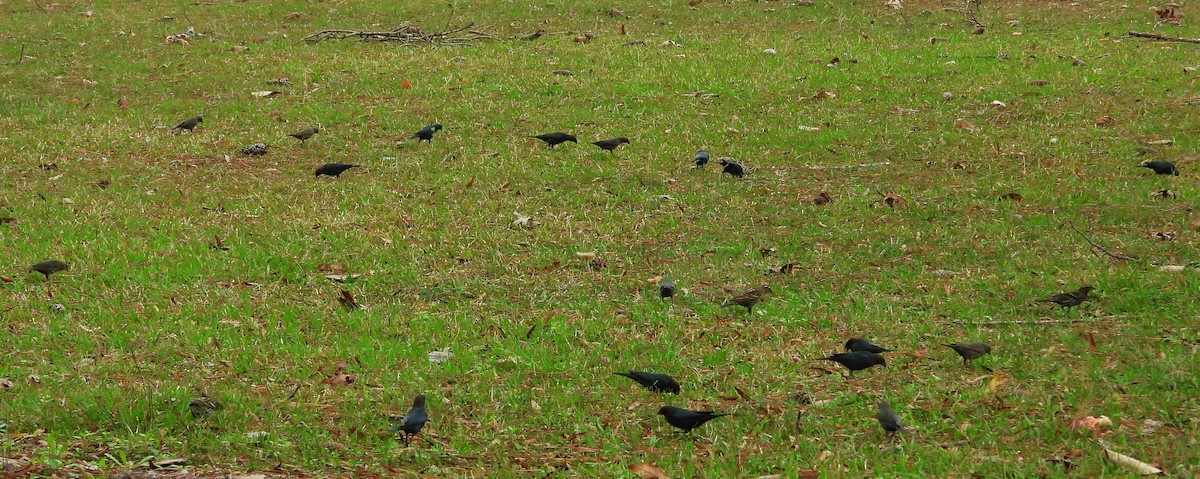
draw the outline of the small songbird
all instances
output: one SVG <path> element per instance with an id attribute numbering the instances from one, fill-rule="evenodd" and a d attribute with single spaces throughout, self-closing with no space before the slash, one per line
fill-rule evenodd
<path id="1" fill-rule="evenodd" d="M 888 435 L 905 432 L 905 428 L 900 423 L 900 419 L 898 415 L 886 401 L 879 401 L 876 417 L 882 427 Z"/>
<path id="2" fill-rule="evenodd" d="M 300 140 L 302 143 L 309 139 L 316 134 L 320 132 L 319 128 L 315 127 L 311 127 L 289 134 L 289 136 Z"/>
<path id="3" fill-rule="evenodd" d="M 855 351 L 846 353 L 837 353 L 820 359 L 836 362 L 847 368 L 850 372 L 851 378 L 855 371 L 871 368 L 876 365 L 880 365 L 886 367 L 886 360 L 879 354 L 866 351 Z"/>
<path id="4" fill-rule="evenodd" d="M 559 132 L 543 134 L 530 137 L 544 141 L 551 149 L 560 144 L 568 141 L 578 143 L 578 142 L 575 136 L 567 133 Z"/>
<path id="5" fill-rule="evenodd" d="M 676 292 L 676 285 L 673 280 L 668 278 L 664 278 L 659 284 L 659 288 L 660 298 L 664 299 L 673 297 Z"/>
<path id="6" fill-rule="evenodd" d="M 991 347 L 985 343 L 977 342 L 971 343 L 957 343 L 943 344 L 958 353 L 963 359 L 964 366 L 971 360 L 978 358 L 991 352 Z"/>
<path id="7" fill-rule="evenodd" d="M 1073 291 L 1056 294 L 1046 298 L 1037 300 L 1039 302 L 1048 302 L 1057 304 L 1065 309 L 1069 309 L 1080 304 L 1089 299 L 1089 293 L 1096 288 L 1090 285 L 1083 285 L 1078 289 Z"/>
<path id="8" fill-rule="evenodd" d="M 207 416 L 213 412 L 223 409 L 224 406 L 220 403 L 206 396 L 204 396 L 191 400 L 188 405 L 190 414 L 195 418 L 199 418 Z"/>
<path id="9" fill-rule="evenodd" d="M 673 378 L 665 374 L 646 372 L 631 371 L 627 373 L 617 372 L 613 374 L 629 378 L 637 382 L 651 392 L 679 394 L 681 390 L 679 383 Z"/>
<path id="10" fill-rule="evenodd" d="M 693 169 L 698 169 L 703 167 L 709 162 L 710 158 L 709 153 L 705 150 L 700 150 L 697 154 L 692 160 L 692 162 L 694 165 Z"/>
<path id="11" fill-rule="evenodd" d="M 723 308 L 738 305 L 746 308 L 748 313 L 752 313 L 752 308 L 763 300 L 769 294 L 774 292 L 767 284 L 760 287 L 752 288 L 744 293 L 727 300 L 720 306 Z"/>
<path id="12" fill-rule="evenodd" d="M 68 265 L 62 261 L 56 260 L 47 260 L 32 265 L 28 271 L 35 271 L 41 273 L 48 279 L 50 275 L 60 271 L 68 270 Z"/>
<path id="13" fill-rule="evenodd" d="M 175 126 L 174 129 L 192 131 L 198 124 L 203 122 L 203 118 L 200 116 L 196 116 L 184 120 Z"/>
<path id="14" fill-rule="evenodd" d="M 696 411 L 670 406 L 662 406 L 657 414 L 663 415 L 669 424 L 684 431 L 685 433 L 689 433 L 696 428 L 711 420 L 728 415 L 729 414 L 716 413 L 709 411 Z"/>
<path id="15" fill-rule="evenodd" d="M 1178 176 L 1179 174 L 1178 170 L 1172 162 L 1168 161 L 1155 161 L 1145 160 L 1139 164 L 1139 167 L 1143 167 L 1148 168 L 1155 172 L 1158 175 L 1173 175 Z"/>
<path id="16" fill-rule="evenodd" d="M 603 150 L 610 152 L 612 152 L 623 143 L 630 143 L 629 139 L 625 137 L 618 137 L 610 139 L 593 142 L 592 144 L 599 147 Z"/>
<path id="17" fill-rule="evenodd" d="M 742 178 L 745 174 L 745 169 L 741 164 L 737 163 L 730 158 L 720 158 L 719 163 L 723 166 L 722 173 L 723 174 L 727 173 L 736 178 Z"/>
<path id="18" fill-rule="evenodd" d="M 315 170 L 315 176 L 319 177 L 323 175 L 334 177 L 338 177 L 347 170 L 359 166 L 359 165 L 340 163 L 329 163 L 320 167 Z"/>
<path id="19" fill-rule="evenodd" d="M 418 143 L 423 141 L 432 143 L 432 139 L 435 133 L 443 129 L 443 126 L 439 123 L 435 123 L 426 126 L 413 134 L 409 139 L 418 139 Z"/>
<path id="20" fill-rule="evenodd" d="M 397 432 L 403 432 L 403 437 L 406 447 L 409 443 L 410 437 L 419 433 L 427 421 L 428 417 L 425 407 L 425 394 L 420 394 L 415 397 L 411 408 L 404 416 L 399 424 L 391 428 L 390 431 L 393 435 Z"/>
<path id="21" fill-rule="evenodd" d="M 891 349 L 887 349 L 876 345 L 862 338 L 851 338 L 845 342 L 845 349 L 852 352 L 857 351 L 864 351 L 878 354 L 892 351 Z"/>

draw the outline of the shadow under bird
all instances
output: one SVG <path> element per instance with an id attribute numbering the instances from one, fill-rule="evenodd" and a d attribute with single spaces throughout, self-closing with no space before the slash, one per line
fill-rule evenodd
<path id="1" fill-rule="evenodd" d="M 186 130 L 190 132 L 198 125 L 203 122 L 203 118 L 200 116 L 195 116 L 182 121 L 173 128 L 175 129 L 182 130 Z"/>
<path id="2" fill-rule="evenodd" d="M 667 422 L 671 425 L 682 430 L 686 433 L 690 433 L 694 429 L 711 420 L 728 415 L 723 413 L 716 413 L 709 411 L 696 411 L 670 406 L 662 406 L 657 414 L 663 415 Z"/>
<path id="3" fill-rule="evenodd" d="M 1147 160 L 1140 163 L 1138 166 L 1150 169 L 1157 175 L 1173 175 L 1178 176 L 1179 174 L 1178 170 L 1172 162 L 1168 161 L 1151 161 Z"/>
<path id="4" fill-rule="evenodd" d="M 288 136 L 295 138 L 299 140 L 303 143 L 312 137 L 316 134 L 320 132 L 319 128 L 315 127 L 311 127 L 289 134 Z"/>
<path id="5" fill-rule="evenodd" d="M 723 167 L 722 174 L 729 174 L 736 178 L 742 178 L 745 174 L 745 168 L 741 164 L 737 163 L 731 159 L 723 158 L 718 161 Z"/>
<path id="6" fill-rule="evenodd" d="M 44 275 L 47 280 L 51 274 L 63 271 L 68 269 L 68 265 L 62 261 L 56 260 L 46 260 L 32 265 L 28 271 L 35 271 Z"/>
<path id="7" fill-rule="evenodd" d="M 651 392 L 679 394 L 681 390 L 679 383 L 669 375 L 659 373 L 647 372 L 631 371 L 627 373 L 619 372 L 614 372 L 613 374 L 626 377 L 632 379 Z"/>
<path id="8" fill-rule="evenodd" d="M 870 368 L 876 365 L 880 365 L 886 367 L 886 361 L 884 357 L 879 354 L 866 351 L 856 351 L 845 353 L 836 353 L 820 359 L 836 362 L 849 370 L 851 378 L 854 372 Z"/>
<path id="9" fill-rule="evenodd" d="M 434 123 L 426 126 L 414 133 L 409 139 L 418 139 L 418 143 L 423 142 L 421 141 L 432 143 L 432 139 L 435 133 L 443 129 L 443 126 L 439 123 Z"/>
<path id="10" fill-rule="evenodd" d="M 673 280 L 668 278 L 664 278 L 659 284 L 659 288 L 660 298 L 666 299 L 667 298 L 671 298 L 675 295 L 676 291 L 676 285 Z"/>
<path id="11" fill-rule="evenodd" d="M 1089 299 L 1089 293 L 1096 288 L 1090 285 L 1085 285 L 1076 290 L 1057 294 L 1036 301 L 1041 302 L 1055 303 L 1065 309 L 1069 309 L 1080 304 Z"/>
<path id="12" fill-rule="evenodd" d="M 622 144 L 627 144 L 631 141 L 625 137 L 617 137 L 610 139 L 597 141 L 592 143 L 594 145 L 602 149 L 611 153 Z"/>
<path id="13" fill-rule="evenodd" d="M 533 136 L 530 138 L 535 138 L 544 141 L 552 149 L 558 145 L 569 141 L 572 142 L 579 143 L 578 142 L 575 136 L 567 133 L 559 132 L 551 133 Z"/>
<path id="14" fill-rule="evenodd" d="M 340 163 L 329 163 L 324 165 L 323 165 L 315 170 L 315 176 L 319 177 L 323 175 L 334 177 L 338 177 L 346 171 L 359 165 Z"/>
<path id="15" fill-rule="evenodd" d="M 700 150 L 692 160 L 692 162 L 694 165 L 693 169 L 703 168 L 709 161 L 710 157 L 709 153 L 705 150 Z"/>
<path id="16" fill-rule="evenodd" d="M 402 419 L 400 423 L 390 429 L 390 433 L 403 432 L 403 437 L 406 447 L 409 443 L 410 437 L 419 433 L 427 421 L 428 417 L 425 407 L 425 394 L 420 394 L 414 398 L 412 406 Z"/>
<path id="17" fill-rule="evenodd" d="M 859 351 L 864 351 L 879 354 L 892 351 L 891 349 L 887 349 L 876 345 L 862 338 L 851 338 L 845 342 L 845 349 L 852 352 Z"/>
<path id="18" fill-rule="evenodd" d="M 745 307 L 748 313 L 752 313 L 752 308 L 763 300 L 769 294 L 774 292 L 767 284 L 760 287 L 753 288 L 739 295 L 725 301 L 721 306 L 723 308 L 736 305 Z"/>
<path id="19" fill-rule="evenodd" d="M 888 435 L 905 432 L 905 428 L 901 425 L 899 416 L 886 401 L 879 401 L 876 417 L 882 427 Z"/>
<path id="20" fill-rule="evenodd" d="M 991 352 L 991 347 L 984 343 L 976 342 L 970 343 L 956 343 L 944 344 L 944 346 L 951 348 L 963 358 L 963 364 L 966 365 L 970 361 L 978 358 Z"/>

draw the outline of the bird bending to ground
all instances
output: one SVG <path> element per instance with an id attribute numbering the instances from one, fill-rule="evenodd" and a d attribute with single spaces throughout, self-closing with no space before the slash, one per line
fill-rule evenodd
<path id="1" fill-rule="evenodd" d="M 1096 288 L 1090 285 L 1083 285 L 1078 289 L 1073 291 L 1056 294 L 1036 301 L 1041 302 L 1047 302 L 1054 303 L 1066 309 L 1079 305 L 1089 299 L 1089 293 Z"/>
<path id="2" fill-rule="evenodd" d="M 1173 175 L 1178 176 L 1179 174 L 1178 170 L 1172 162 L 1168 161 L 1153 161 L 1147 160 L 1140 163 L 1138 167 L 1144 167 L 1152 170 L 1158 175 Z"/>
<path id="3" fill-rule="evenodd" d="M 737 305 L 745 307 L 749 313 L 752 313 L 752 308 L 763 300 L 769 294 L 773 293 L 772 289 L 767 284 L 760 287 L 752 288 L 746 292 L 725 301 L 721 306 L 723 308 Z"/>
<path id="4" fill-rule="evenodd" d="M 866 351 L 855 351 L 846 353 L 837 353 L 820 359 L 836 362 L 847 368 L 850 372 L 851 378 L 855 371 L 871 368 L 876 365 L 880 365 L 886 367 L 886 360 L 879 354 Z"/>
<path id="5" fill-rule="evenodd" d="M 623 143 L 630 143 L 629 139 L 625 137 L 618 137 L 610 139 L 597 141 L 592 143 L 594 145 L 602 149 L 611 153 Z"/>
<path id="6" fill-rule="evenodd" d="M 321 131 L 315 127 L 311 127 L 292 133 L 288 135 L 299 140 L 303 143 L 308 139 Z"/>
<path id="7" fill-rule="evenodd" d="M 663 415 L 669 424 L 684 431 L 685 433 L 689 433 L 696 428 L 711 420 L 728 415 L 723 413 L 716 413 L 709 411 L 696 411 L 670 406 L 663 406 L 658 412 L 659 415 Z"/>
<path id="8" fill-rule="evenodd" d="M 862 338 L 850 338 L 845 344 L 845 349 L 852 352 L 857 351 L 864 351 L 878 354 L 892 351 L 891 349 L 887 349 L 876 345 Z"/>
<path id="9" fill-rule="evenodd" d="M 944 346 L 951 348 L 959 354 L 963 359 L 964 365 L 968 364 L 970 360 L 973 360 L 991 352 L 991 347 L 985 343 L 977 342 L 971 343 L 956 343 L 944 344 Z"/>
<path id="10" fill-rule="evenodd" d="M 443 129 L 443 127 L 440 123 L 436 123 L 425 126 L 408 138 L 411 139 L 418 139 L 418 143 L 423 141 L 432 143 L 432 139 L 435 133 Z"/>
<path id="11" fill-rule="evenodd" d="M 35 271 L 41 273 L 48 279 L 50 275 L 68 269 L 68 265 L 62 261 L 56 260 L 46 260 L 32 265 L 28 271 Z"/>
<path id="12" fill-rule="evenodd" d="M 733 161 L 732 159 L 723 158 L 718 161 L 723 166 L 722 173 L 723 174 L 727 173 L 736 178 L 742 178 L 745 174 L 745 168 L 740 164 Z"/>
<path id="13" fill-rule="evenodd" d="M 359 165 L 340 163 L 329 163 L 320 167 L 315 170 L 315 176 L 319 177 L 323 175 L 334 177 L 338 177 L 347 170 L 359 166 Z"/>
<path id="14" fill-rule="evenodd" d="M 659 284 L 659 288 L 660 298 L 666 299 L 674 296 L 676 292 L 676 285 L 673 280 L 668 278 L 664 278 Z"/>
<path id="15" fill-rule="evenodd" d="M 195 116 L 182 121 L 174 127 L 174 129 L 181 130 L 186 130 L 190 132 L 199 124 L 203 122 L 203 118 L 200 116 Z"/>
<path id="16" fill-rule="evenodd" d="M 617 372 L 613 374 L 629 378 L 637 382 L 651 392 L 679 394 L 682 389 L 675 379 L 665 374 L 646 372 L 631 371 L 627 373 Z"/>
<path id="17" fill-rule="evenodd" d="M 578 142 L 575 136 L 567 133 L 559 132 L 551 133 L 533 136 L 530 138 L 535 138 L 544 141 L 552 149 L 558 145 L 568 141 L 578 143 Z"/>
<path id="18" fill-rule="evenodd" d="M 425 395 L 421 394 L 416 396 L 410 409 L 402 419 L 400 423 L 390 429 L 390 433 L 402 432 L 406 447 L 409 443 L 410 437 L 419 433 L 427 421 L 428 417 L 425 407 Z"/>
<path id="19" fill-rule="evenodd" d="M 710 156 L 708 152 L 704 150 L 700 150 L 697 154 L 692 160 L 692 162 L 694 165 L 693 169 L 703 168 L 710 160 Z"/>
<path id="20" fill-rule="evenodd" d="M 876 417 L 882 427 L 888 435 L 905 432 L 905 428 L 900 423 L 900 418 L 887 401 L 879 401 Z"/>

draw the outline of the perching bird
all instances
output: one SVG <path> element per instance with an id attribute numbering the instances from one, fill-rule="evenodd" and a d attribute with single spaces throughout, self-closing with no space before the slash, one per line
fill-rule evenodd
<path id="1" fill-rule="evenodd" d="M 772 289 L 767 284 L 760 287 L 752 288 L 744 293 L 727 300 L 720 306 L 723 308 L 736 305 L 744 306 L 747 309 L 748 313 L 752 313 L 752 308 L 763 300 L 767 294 L 773 293 Z"/>
<path id="2" fill-rule="evenodd" d="M 969 361 L 980 357 L 991 352 L 991 347 L 985 343 L 977 342 L 971 343 L 959 343 L 943 344 L 958 353 L 963 359 L 964 365 L 968 364 Z"/>
<path id="3" fill-rule="evenodd" d="M 693 159 L 692 162 L 694 165 L 693 169 L 703 168 L 710 160 L 710 156 L 708 152 L 704 150 L 700 150 L 697 154 Z"/>
<path id="4" fill-rule="evenodd" d="M 659 292 L 661 298 L 670 298 L 674 296 L 676 292 L 676 285 L 672 280 L 668 278 L 664 278 L 659 284 Z"/>
<path id="5" fill-rule="evenodd" d="M 906 430 L 900 423 L 900 419 L 897 414 L 885 400 L 878 403 L 878 410 L 875 416 L 883 429 L 890 435 L 898 432 L 902 433 Z"/>
<path id="6" fill-rule="evenodd" d="M 854 371 L 866 369 L 879 365 L 886 367 L 886 360 L 879 354 L 866 351 L 855 351 L 846 353 L 837 353 L 820 359 L 836 362 L 847 368 L 852 376 Z"/>
<path id="7" fill-rule="evenodd" d="M 62 261 L 54 260 L 47 260 L 35 264 L 30 267 L 29 271 L 35 271 L 43 274 L 48 279 L 51 274 L 68 269 L 68 265 Z"/>
<path id="8" fill-rule="evenodd" d="M 629 373 L 615 372 L 614 374 L 629 378 L 637 382 L 651 392 L 680 394 L 681 388 L 676 380 L 665 374 L 646 372 L 630 371 Z"/>
<path id="9" fill-rule="evenodd" d="M 548 144 L 551 149 L 560 144 L 568 141 L 578 143 L 578 142 L 575 136 L 567 133 L 559 132 L 544 134 L 531 137 L 532 138 L 536 138 L 543 141 Z"/>
<path id="10" fill-rule="evenodd" d="M 315 176 L 328 175 L 326 176 L 338 177 L 348 169 L 359 166 L 359 165 L 340 163 L 329 163 L 320 167 L 315 170 Z"/>
<path id="11" fill-rule="evenodd" d="M 174 129 L 185 130 L 192 131 L 198 124 L 203 122 L 203 118 L 200 116 L 196 116 L 184 120 L 174 127 Z"/>
<path id="12" fill-rule="evenodd" d="M 300 140 L 302 143 L 321 131 L 316 127 L 310 127 L 288 135 L 289 136 Z"/>
<path id="13" fill-rule="evenodd" d="M 408 138 L 411 139 L 418 139 L 418 144 L 422 141 L 432 143 L 432 139 L 435 133 L 444 128 L 440 123 L 436 123 L 425 126 Z"/>
<path id="14" fill-rule="evenodd" d="M 727 173 L 736 178 L 742 178 L 745 174 L 745 168 L 740 164 L 733 161 L 732 159 L 723 158 L 718 161 L 723 167 L 722 172 L 723 174 Z"/>
<path id="15" fill-rule="evenodd" d="M 723 413 L 716 413 L 709 411 L 696 411 L 670 406 L 662 406 L 658 412 L 659 415 L 663 415 L 669 424 L 686 432 L 690 432 L 696 428 L 711 420 L 728 415 Z"/>
<path id="16" fill-rule="evenodd" d="M 852 352 L 857 351 L 864 351 L 878 354 L 892 351 L 891 349 L 887 349 L 876 345 L 862 338 L 850 338 L 845 344 L 845 349 Z"/>
<path id="17" fill-rule="evenodd" d="M 1178 170 L 1172 162 L 1168 161 L 1153 161 L 1147 160 L 1140 163 L 1139 167 L 1149 168 L 1159 175 L 1173 175 L 1178 176 L 1179 174 Z"/>
<path id="18" fill-rule="evenodd" d="M 630 143 L 629 139 L 625 137 L 618 137 L 610 139 L 593 142 L 592 144 L 599 147 L 603 150 L 610 152 L 612 152 L 623 143 Z"/>
<path id="19" fill-rule="evenodd" d="M 403 432 L 404 443 L 408 446 L 410 437 L 419 433 L 427 421 L 428 417 L 425 407 L 425 395 L 421 394 L 415 397 L 411 408 L 402 419 L 400 423 L 390 429 L 390 433 Z"/>
<path id="20" fill-rule="evenodd" d="M 1056 294 L 1046 298 L 1037 300 L 1040 302 L 1047 302 L 1054 303 L 1066 309 L 1076 306 L 1089 299 L 1089 293 L 1096 288 L 1090 285 L 1085 285 L 1073 291 Z"/>

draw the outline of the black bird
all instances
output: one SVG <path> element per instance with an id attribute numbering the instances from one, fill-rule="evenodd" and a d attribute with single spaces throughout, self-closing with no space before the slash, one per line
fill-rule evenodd
<path id="1" fill-rule="evenodd" d="M 886 367 L 886 362 L 883 356 L 878 354 L 866 351 L 856 351 L 847 353 L 837 353 L 821 359 L 836 362 L 847 368 L 852 376 L 854 371 L 856 371 L 870 368 L 875 365 L 880 365 Z"/>
<path id="2" fill-rule="evenodd" d="M 900 423 L 900 419 L 897 414 L 886 401 L 879 401 L 876 417 L 882 427 L 888 435 L 905 432 L 905 428 Z"/>
<path id="3" fill-rule="evenodd" d="M 958 353 L 963 359 L 964 365 L 968 364 L 969 361 L 980 357 L 991 352 L 991 347 L 985 343 L 977 342 L 971 343 L 957 343 L 943 344 Z"/>
<path id="4" fill-rule="evenodd" d="M 704 150 L 700 150 L 697 154 L 693 159 L 692 162 L 695 166 L 692 168 L 695 169 L 702 168 L 710 161 L 710 156 L 708 152 Z"/>
<path id="5" fill-rule="evenodd" d="M 1066 309 L 1076 306 L 1089 299 L 1089 293 L 1096 288 L 1090 285 L 1085 285 L 1074 291 L 1056 294 L 1046 298 L 1037 300 L 1040 302 L 1047 302 L 1054 303 Z"/>
<path id="6" fill-rule="evenodd" d="M 432 138 L 436 132 L 444 128 L 439 122 L 434 124 L 431 124 L 424 127 L 408 138 L 411 139 L 418 139 L 418 144 L 422 141 L 432 143 Z"/>
<path id="7" fill-rule="evenodd" d="M 302 143 L 316 134 L 320 132 L 319 128 L 315 127 L 310 127 L 288 135 L 289 136 L 300 140 Z"/>
<path id="8" fill-rule="evenodd" d="M 630 143 L 629 139 L 625 137 L 618 137 L 610 139 L 593 142 L 592 144 L 597 146 L 606 151 L 612 152 L 623 143 Z"/>
<path id="9" fill-rule="evenodd" d="M 329 163 L 320 167 L 315 170 L 315 176 L 328 175 L 326 176 L 338 177 L 348 169 L 359 166 L 359 165 L 340 163 Z"/>
<path id="10" fill-rule="evenodd" d="M 748 313 L 752 313 L 752 307 L 764 300 L 767 294 L 773 293 L 773 291 L 767 284 L 760 287 L 752 288 L 744 293 L 727 300 L 720 306 L 723 308 L 736 305 L 744 306 L 747 309 Z"/>
<path id="11" fill-rule="evenodd" d="M 575 136 L 567 133 L 559 132 L 544 134 L 531 137 L 532 138 L 536 138 L 543 141 L 549 145 L 552 150 L 555 146 L 568 141 L 578 143 L 578 142 Z"/>
<path id="12" fill-rule="evenodd" d="M 192 131 L 198 124 L 203 122 L 203 118 L 200 116 L 196 116 L 184 120 L 174 127 L 174 129 L 185 130 Z"/>
<path id="13" fill-rule="evenodd" d="M 35 271 L 43 274 L 48 279 L 51 274 L 68 269 L 68 265 L 62 261 L 54 260 L 48 260 L 33 264 L 28 271 Z"/>
<path id="14" fill-rule="evenodd" d="M 682 430 L 686 433 L 700 426 L 709 421 L 729 414 L 717 413 L 709 411 L 696 411 L 670 406 L 662 406 L 658 412 L 659 415 L 663 415 L 668 423 L 673 426 Z"/>
<path id="15" fill-rule="evenodd" d="M 615 372 L 614 374 L 629 378 L 637 382 L 651 392 L 680 394 L 681 388 L 677 381 L 668 375 L 658 373 L 631 371 L 629 373 Z"/>
<path id="16" fill-rule="evenodd" d="M 878 354 L 892 351 L 891 349 L 887 349 L 876 345 L 862 338 L 850 338 L 845 344 L 845 349 L 852 352 L 857 351 L 864 351 Z"/>
<path id="17" fill-rule="evenodd" d="M 659 292 L 661 298 L 670 298 L 674 296 L 676 292 L 676 284 L 672 280 L 668 278 L 664 278 L 659 284 Z"/>
<path id="18" fill-rule="evenodd" d="M 732 159 L 723 158 L 718 161 L 723 167 L 722 174 L 727 173 L 736 178 L 742 178 L 745 174 L 745 168 L 740 164 L 733 161 Z"/>
<path id="19" fill-rule="evenodd" d="M 425 395 L 421 394 L 415 397 L 411 408 L 402 419 L 400 423 L 390 429 L 390 433 L 403 432 L 404 443 L 408 446 L 410 437 L 419 433 L 427 421 L 428 417 L 425 407 Z"/>
<path id="20" fill-rule="evenodd" d="M 1172 162 L 1168 161 L 1151 161 L 1147 160 L 1140 163 L 1138 167 L 1143 167 L 1151 169 L 1158 175 L 1173 175 L 1178 176 L 1179 174 L 1178 170 Z"/>

